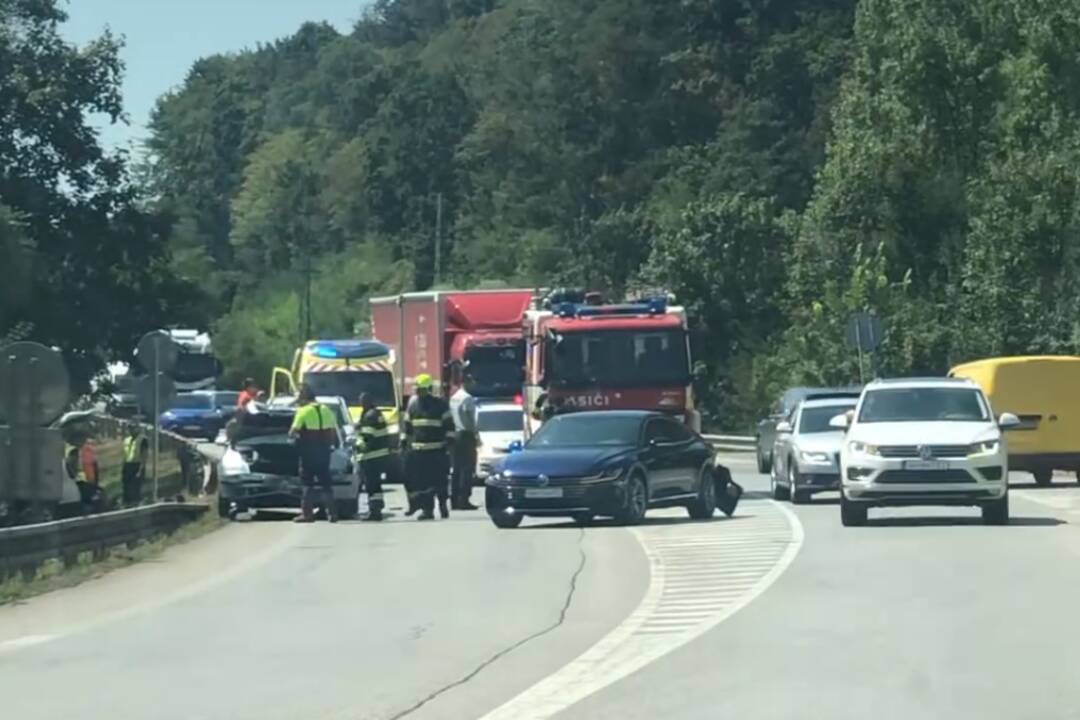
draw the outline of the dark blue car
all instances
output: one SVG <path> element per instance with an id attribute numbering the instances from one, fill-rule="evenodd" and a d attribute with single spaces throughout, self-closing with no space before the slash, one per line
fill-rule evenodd
<path id="1" fill-rule="evenodd" d="M 697 434 L 676 420 L 662 414 L 644 411 L 606 411 L 563 414 L 548 420 L 520 451 L 507 455 L 486 483 L 486 508 L 496 527 L 516 528 L 525 516 L 566 516 L 585 524 L 596 516 L 609 516 L 629 525 L 640 521 L 648 508 L 685 506 L 693 518 L 710 518 L 715 510 L 718 490 L 711 447 Z"/>
<path id="2" fill-rule="evenodd" d="M 160 422 L 162 429 L 191 438 L 199 438 L 214 439 L 218 432 L 235 413 L 238 393 L 233 392 L 198 391 L 179 394 L 169 409 L 160 415 Z"/>

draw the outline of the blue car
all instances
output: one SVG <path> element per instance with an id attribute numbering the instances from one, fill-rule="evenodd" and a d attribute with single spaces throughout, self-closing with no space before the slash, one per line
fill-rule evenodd
<path id="1" fill-rule="evenodd" d="M 163 429 L 190 438 L 214 439 L 236 411 L 237 393 L 231 392 L 197 391 L 179 394 L 169 409 L 160 415 L 160 424 Z"/>
<path id="2" fill-rule="evenodd" d="M 497 528 L 516 528 L 525 516 L 565 516 L 583 524 L 598 516 L 608 516 L 628 525 L 639 522 L 649 508 L 684 506 L 696 520 L 711 517 L 716 509 L 717 493 L 727 491 L 718 485 L 718 476 L 724 484 L 731 475 L 714 471 L 713 449 L 696 433 L 671 417 L 649 411 L 605 411 L 562 414 L 548 420 L 521 449 L 506 456 L 486 482 L 486 510 Z"/>

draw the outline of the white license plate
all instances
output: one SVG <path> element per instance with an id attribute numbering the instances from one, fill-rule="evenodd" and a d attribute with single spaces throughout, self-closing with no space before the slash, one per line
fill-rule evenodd
<path id="1" fill-rule="evenodd" d="M 527 488 L 525 491 L 525 498 L 542 499 L 560 498 L 563 497 L 563 488 Z"/>
<path id="2" fill-rule="evenodd" d="M 932 471 L 945 470 L 949 469 L 949 464 L 947 461 L 931 460 L 910 460 L 904 462 L 903 466 L 905 470 Z"/>

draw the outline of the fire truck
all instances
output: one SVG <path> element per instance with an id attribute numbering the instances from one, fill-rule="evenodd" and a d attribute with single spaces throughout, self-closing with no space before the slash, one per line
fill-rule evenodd
<path id="1" fill-rule="evenodd" d="M 540 426 L 545 404 L 557 413 L 587 410 L 630 409 L 656 410 L 675 417 L 700 432 L 700 414 L 695 408 L 691 377 L 691 357 L 685 309 L 671 304 L 671 297 L 663 293 L 618 304 L 606 304 L 600 296 L 574 291 L 554 291 L 526 313 L 524 332 L 527 345 L 526 359 L 525 404 L 528 434 Z"/>

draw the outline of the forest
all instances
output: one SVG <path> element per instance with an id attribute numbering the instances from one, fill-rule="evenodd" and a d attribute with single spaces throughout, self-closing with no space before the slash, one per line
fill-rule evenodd
<path id="1" fill-rule="evenodd" d="M 677 0 L 376 0 L 348 34 L 319 23 L 250 50 L 198 59 L 179 88 L 159 98 L 144 159 L 106 152 L 84 120 L 87 112 L 119 115 L 120 41 L 109 35 L 78 49 L 58 39 L 63 14 L 54 0 L 0 0 L 0 84 L 0 254 L 12 280 L 0 286 L 0 338 L 30 336 L 63 346 L 87 375 L 107 360 L 124 356 L 140 332 L 166 320 L 209 326 L 232 381 L 248 374 L 265 379 L 304 337 L 305 283 L 311 278 L 312 336 L 365 334 L 368 296 L 430 287 L 583 286 L 618 295 L 645 287 L 667 287 L 690 312 L 697 387 L 709 427 L 743 431 L 787 385 L 846 383 L 858 378 L 858 364 L 843 330 L 851 313 L 867 309 L 882 318 L 885 339 L 871 360 L 878 375 L 940 374 L 958 362 L 995 354 L 1080 353 L 1078 262 L 1080 232 L 1080 5 L 1042 0 Z"/>

